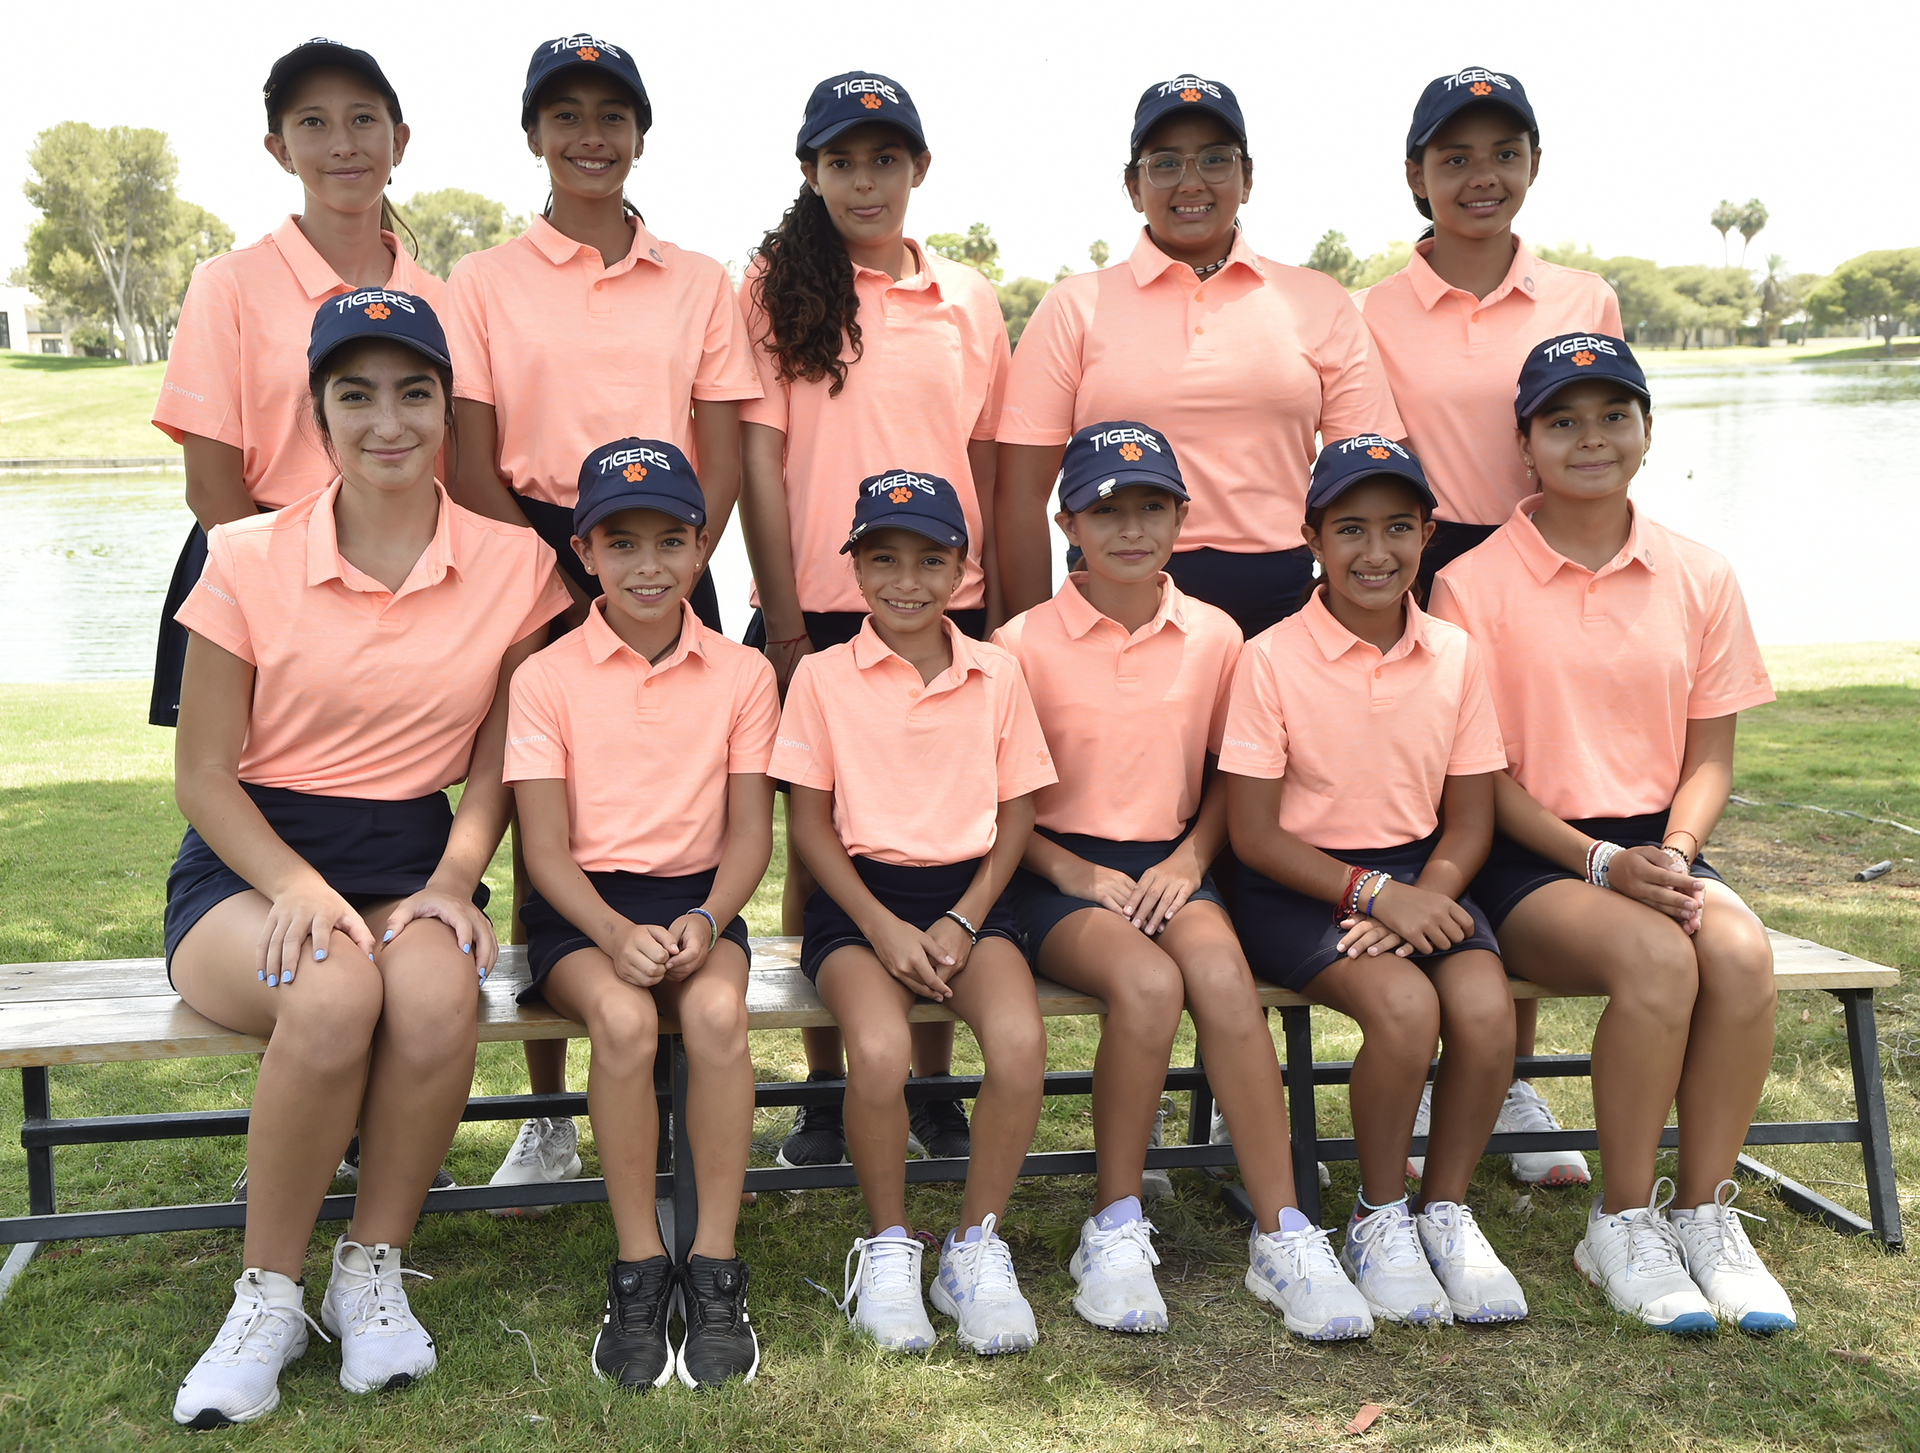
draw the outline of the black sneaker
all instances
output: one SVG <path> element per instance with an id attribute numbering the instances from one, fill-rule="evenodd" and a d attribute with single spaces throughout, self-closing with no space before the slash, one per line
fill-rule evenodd
<path id="1" fill-rule="evenodd" d="M 928 1158 L 960 1158 L 970 1155 L 970 1127 L 962 1102 L 956 1099 L 927 1099 L 910 1107 L 910 1129 L 912 1139 L 918 1142 Z"/>
<path id="2" fill-rule="evenodd" d="M 608 1299 L 590 1357 L 596 1377 L 633 1388 L 660 1387 L 674 1376 L 676 1357 L 668 1335 L 668 1321 L 677 1280 L 672 1262 L 663 1255 L 637 1262 L 614 1261 L 608 1275 Z"/>
<path id="3" fill-rule="evenodd" d="M 735 1376 L 751 1383 L 757 1372 L 760 1351 L 745 1303 L 750 1271 L 743 1261 L 711 1259 L 694 1253 L 679 1271 L 682 1313 L 687 1333 L 677 1358 L 678 1378 L 687 1388 L 713 1386 Z"/>
<path id="4" fill-rule="evenodd" d="M 846 1151 L 843 1112 L 841 1104 L 798 1106 L 791 1130 L 776 1157 L 777 1164 L 788 1168 L 845 1163 Z M 830 1072 L 816 1072 L 809 1075 L 809 1081 L 839 1081 L 843 1075 Z"/>

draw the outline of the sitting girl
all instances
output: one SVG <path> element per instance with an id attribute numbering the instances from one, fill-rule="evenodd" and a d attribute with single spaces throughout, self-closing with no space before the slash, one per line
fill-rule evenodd
<path id="1" fill-rule="evenodd" d="M 1035 821 L 1032 793 L 1057 779 L 1018 664 L 1003 648 L 967 639 L 944 614 L 965 573 L 969 535 L 959 495 L 943 478 L 897 469 L 861 481 L 848 542 L 856 582 L 871 614 L 852 640 L 802 658 L 792 679 L 769 772 L 792 784 L 793 838 L 821 885 L 806 907 L 801 964 L 844 1034 L 847 1060 L 846 1139 L 874 1232 L 853 1242 L 845 1300 L 851 1322 L 890 1350 L 926 1350 L 936 1341 L 920 1295 L 921 1244 L 907 1227 L 903 1154 L 908 1130 L 909 1011 L 922 1000 L 945 1004 L 974 1031 L 985 1063 L 960 1224 L 945 1238 L 931 1298 L 956 1323 L 961 1344 L 980 1355 L 1025 1350 L 1038 1340 L 1032 1310 L 1019 1292 L 1009 1249 L 995 1231 L 1038 1122 L 1047 1040 L 1005 892 Z"/>
<path id="2" fill-rule="evenodd" d="M 1241 862 L 1235 917 L 1254 972 L 1357 1020 L 1365 1040 L 1352 1068 L 1351 1105 L 1362 1183 L 1340 1257 L 1375 1318 L 1419 1324 L 1509 1321 L 1526 1316 L 1526 1300 L 1463 1202 L 1512 1075 L 1513 1005 L 1493 935 L 1465 888 L 1486 855 L 1492 832 L 1493 778 L 1505 759 L 1477 647 L 1465 632 L 1425 615 L 1411 596 L 1435 501 L 1416 459 L 1381 435 L 1329 441 L 1315 464 L 1303 531 L 1323 578 L 1303 609 L 1249 643 L 1239 663 L 1219 766 L 1228 774 L 1231 840 Z M 1437 1040 L 1446 1044 L 1436 1080 L 1421 1210 L 1409 1212 L 1405 1156 Z"/>
<path id="3" fill-rule="evenodd" d="M 734 1236 L 752 1128 L 753 1076 L 746 1035 L 747 932 L 739 913 L 766 870 L 771 850 L 772 785 L 765 773 L 779 711 L 773 673 L 761 655 L 703 626 L 689 600 L 711 544 L 704 498 L 688 458 L 671 442 L 626 438 L 597 448 L 581 466 L 572 548 L 601 589 L 582 627 L 535 655 L 514 681 L 505 777 L 513 783 L 533 893 L 523 907 L 532 980 L 520 999 L 541 999 L 588 1028 L 593 1050 L 587 1098 L 619 1243 L 591 1361 L 596 1376 L 634 1387 L 660 1386 L 676 1374 L 690 1388 L 756 1374 L 759 1346 L 744 1304 L 749 1270 L 735 1255 Z M 688 1261 L 675 1268 L 659 1238 L 653 1186 L 659 1128 L 653 1073 L 661 1014 L 677 1018 L 689 1061 L 687 1124 L 701 1214 Z M 668 1319 L 677 1291 L 686 1333 L 677 1351 L 668 1338 Z"/>
<path id="4" fill-rule="evenodd" d="M 213 528 L 204 574 L 177 616 L 190 633 L 178 727 L 176 801 L 190 825 L 168 880 L 164 944 L 171 981 L 187 1004 L 221 1025 L 266 1039 L 250 1114 L 244 1267 L 224 1326 L 177 1391 L 174 1419 L 197 1429 L 259 1418 L 279 1405 L 278 1373 L 308 1346 L 301 1268 L 322 1200 L 358 1120 L 362 1153 L 354 1220 L 335 1246 L 320 1317 L 341 1342 L 341 1385 L 355 1393 L 404 1385 L 435 1368 L 435 1342 L 409 1310 L 400 1256 L 466 1105 L 477 1042 L 477 988 L 498 955 L 481 880 L 510 814 L 501 772 L 510 676 L 566 606 L 551 552 L 530 530 L 482 518 L 451 502 L 432 472 L 447 431 L 452 382 L 445 336 L 429 305 L 411 294 L 368 288 L 327 299 L 315 316 L 308 356 L 312 420 L 341 473 L 330 486 L 281 509 Z M 443 790 L 466 780 L 457 813 Z"/>

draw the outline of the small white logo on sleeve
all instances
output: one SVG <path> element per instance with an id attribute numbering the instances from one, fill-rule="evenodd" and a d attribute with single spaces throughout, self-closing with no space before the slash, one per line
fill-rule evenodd
<path id="1" fill-rule="evenodd" d="M 210 581 L 204 579 L 201 583 L 204 588 L 228 605 L 237 607 L 237 600 Z"/>
<path id="2" fill-rule="evenodd" d="M 535 743 L 543 743 L 550 740 L 546 734 L 535 733 L 510 737 L 510 743 L 514 745 L 523 745 Z"/>
<path id="3" fill-rule="evenodd" d="M 783 736 L 776 736 L 776 745 L 810 753 L 811 749 L 807 743 Z"/>
<path id="4" fill-rule="evenodd" d="M 1256 743 L 1227 736 L 1223 740 L 1223 746 L 1231 746 L 1249 750 L 1259 750 Z"/>

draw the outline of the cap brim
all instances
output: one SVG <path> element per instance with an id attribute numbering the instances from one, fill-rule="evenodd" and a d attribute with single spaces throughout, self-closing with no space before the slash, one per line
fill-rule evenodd
<path id="1" fill-rule="evenodd" d="M 1457 101 L 1440 114 L 1426 130 L 1409 140 L 1409 156 L 1414 149 L 1426 145 L 1438 129 L 1460 111 L 1474 105 L 1490 105 L 1502 107 L 1514 113 L 1531 130 L 1537 130 L 1537 122 L 1528 107 L 1506 98 L 1491 95 L 1479 96 L 1468 94 Z"/>
<path id="2" fill-rule="evenodd" d="M 1132 485 L 1142 485 L 1158 489 L 1183 501 L 1189 501 L 1190 497 L 1183 484 L 1169 479 L 1165 475 L 1144 471 L 1133 471 L 1122 469 L 1090 485 L 1079 487 L 1070 496 L 1064 489 L 1060 494 L 1061 507 L 1069 512 L 1076 513 L 1101 496 L 1102 488 L 1109 485 L 1116 489 Z"/>
<path id="3" fill-rule="evenodd" d="M 1171 115 L 1203 111 L 1214 116 L 1225 124 L 1243 146 L 1248 143 L 1243 123 L 1222 107 L 1209 100 L 1204 99 L 1196 102 L 1174 101 L 1158 110 L 1143 121 L 1136 123 L 1129 144 L 1137 148 L 1155 126 Z"/>
<path id="4" fill-rule="evenodd" d="M 348 70 L 367 79 L 390 100 L 395 94 L 391 85 L 376 63 L 370 64 L 371 58 L 351 47 L 332 42 L 303 44 L 277 60 L 271 70 L 265 90 L 271 96 L 293 80 L 311 70 L 332 67 Z"/>
<path id="5" fill-rule="evenodd" d="M 1529 398 L 1516 398 L 1516 419 L 1522 422 L 1533 417 L 1559 392 L 1574 385 L 1597 379 L 1604 379 L 1623 387 L 1650 406 L 1652 397 L 1647 387 L 1613 370 L 1596 367 L 1577 376 L 1558 380 L 1543 388 L 1536 390 Z"/>
<path id="6" fill-rule="evenodd" d="M 396 344 L 405 347 L 442 366 L 451 369 L 452 363 L 449 357 L 415 340 L 401 337 L 369 327 L 338 339 L 317 357 L 310 360 L 309 373 L 317 372 L 332 354 L 353 343 L 370 339 Z"/>
<path id="7" fill-rule="evenodd" d="M 542 71 L 532 78 L 523 89 L 521 124 L 523 131 L 531 128 L 535 118 L 535 104 L 538 92 L 556 76 L 570 70 L 590 71 L 613 80 L 633 98 L 637 114 L 639 131 L 643 135 L 651 128 L 651 100 L 638 92 L 620 75 L 606 66 L 572 57 Z"/>
<path id="8" fill-rule="evenodd" d="M 856 547 L 859 540 L 876 530 L 892 528 L 907 530 L 946 548 L 966 549 L 968 542 L 964 532 L 955 533 L 949 525 L 914 514 L 889 514 L 867 522 L 843 544 L 839 553 L 851 553 Z"/>
<path id="9" fill-rule="evenodd" d="M 662 513 L 696 527 L 704 527 L 706 522 L 704 509 L 697 512 L 683 500 L 649 493 L 635 493 L 616 497 L 598 503 L 586 513 L 575 511 L 574 534 L 584 538 L 593 526 L 614 514 L 627 510 L 644 509 Z"/>
<path id="10" fill-rule="evenodd" d="M 849 130 L 868 124 L 880 124 L 889 126 L 905 135 L 916 144 L 918 151 L 928 150 L 924 136 L 914 128 L 897 119 L 876 114 L 837 121 L 804 139 L 800 148 L 802 152 L 818 150 Z"/>
<path id="11" fill-rule="evenodd" d="M 1399 480 L 1411 486 L 1420 496 L 1430 509 L 1437 509 L 1437 499 L 1430 486 L 1422 477 L 1391 463 L 1387 463 L 1346 478 L 1324 495 L 1310 490 L 1306 504 L 1307 509 L 1317 509 L 1329 506 L 1354 487 L 1370 479 L 1385 477 Z"/>

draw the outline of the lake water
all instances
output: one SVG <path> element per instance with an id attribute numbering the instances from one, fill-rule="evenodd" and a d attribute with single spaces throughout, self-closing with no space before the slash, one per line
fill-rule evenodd
<path id="1" fill-rule="evenodd" d="M 1920 639 L 1920 603 L 1907 562 L 1871 551 L 1864 571 L 1856 543 L 1902 539 L 1905 508 L 1920 503 L 1920 366 L 1901 362 L 1689 368 L 1673 355 L 1654 355 L 1655 445 L 1634 489 L 1643 508 L 1662 523 L 1727 554 L 1738 573 L 1763 644 Z M 190 517 L 182 501 L 183 476 L 178 471 L 148 475 L 0 477 L 0 618 L 14 623 L 0 638 L 0 682 L 141 679 L 150 676 L 159 607 Z M 713 562 L 728 632 L 737 638 L 746 625 L 748 566 L 735 528 Z"/>

